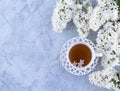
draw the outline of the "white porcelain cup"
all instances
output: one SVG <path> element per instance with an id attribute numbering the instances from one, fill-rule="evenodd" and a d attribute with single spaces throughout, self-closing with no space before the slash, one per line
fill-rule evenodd
<path id="1" fill-rule="evenodd" d="M 79 37 L 75 37 L 69 40 L 63 45 L 60 55 L 60 61 L 62 64 L 62 65 L 66 70 L 67 71 L 70 73 L 72 73 L 74 75 L 80 75 L 78 76 L 88 74 L 90 72 L 94 69 L 98 61 L 98 58 L 103 56 L 102 55 L 102 54 L 97 52 L 96 49 L 96 47 L 92 41 L 86 38 L 82 38 L 78 36 Z M 92 55 L 91 58 L 90 62 L 85 66 L 81 67 L 77 67 L 70 61 L 69 54 L 70 51 L 73 46 L 77 45 L 78 44 L 83 44 L 87 46 L 90 50 Z"/>
<path id="2" fill-rule="evenodd" d="M 71 62 L 70 59 L 69 55 L 70 51 L 74 46 L 79 45 L 84 45 L 88 47 L 91 53 L 91 60 L 88 61 L 90 61 L 87 65 L 83 67 L 82 64 L 84 64 L 82 61 L 84 60 L 80 60 L 80 63 L 82 63 L 81 66 L 79 64 L 79 68 L 80 67 L 84 69 L 85 67 L 89 67 L 92 63 L 94 63 L 95 58 L 98 57 L 102 57 L 102 54 L 95 51 L 94 47 L 93 46 L 88 43 L 90 42 L 86 42 L 82 41 L 80 42 L 76 42 L 71 45 L 68 49 L 67 53 L 66 57 L 67 55 L 67 59 L 70 63 Z M 78 63 L 74 63 L 73 66 L 78 65 Z"/>

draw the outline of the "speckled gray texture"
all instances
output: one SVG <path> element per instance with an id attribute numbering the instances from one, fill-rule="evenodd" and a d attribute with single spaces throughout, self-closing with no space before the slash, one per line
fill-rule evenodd
<path id="1" fill-rule="evenodd" d="M 72 22 L 68 24 L 67 28 L 65 29 L 63 33 L 60 34 L 53 32 L 51 22 L 51 18 L 54 7 L 55 9 L 56 0 L 0 0 L 0 91 L 109 91 L 105 89 L 99 88 L 91 84 L 90 83 L 88 79 L 88 75 L 83 76 L 79 77 L 80 76 L 75 76 L 65 71 L 65 70 L 61 65 L 59 61 L 60 51 L 61 48 L 64 43 L 69 39 L 73 37 L 78 36 L 76 29 Z M 93 40 L 94 43 L 95 41 L 96 33 L 91 32 L 89 36 L 89 38 Z M 100 65 L 100 61 L 95 69 L 96 70 L 101 69 Z"/>

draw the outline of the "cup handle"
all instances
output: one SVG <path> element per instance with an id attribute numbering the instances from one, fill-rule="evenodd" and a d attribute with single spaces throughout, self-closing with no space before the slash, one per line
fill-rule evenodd
<path id="1" fill-rule="evenodd" d="M 102 57 L 104 55 L 101 53 L 95 53 L 96 57 Z"/>

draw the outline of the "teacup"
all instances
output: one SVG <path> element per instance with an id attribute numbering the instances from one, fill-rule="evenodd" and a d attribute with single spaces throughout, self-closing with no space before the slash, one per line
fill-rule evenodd
<path id="1" fill-rule="evenodd" d="M 73 38 L 65 43 L 61 51 L 61 53 L 60 60 L 64 68 L 69 72 L 75 75 L 83 75 L 88 73 L 93 70 L 97 63 L 98 59 L 98 57 L 102 57 L 102 54 L 101 53 L 97 53 L 96 50 L 96 48 L 94 44 L 91 40 L 84 38 L 77 37 Z"/>

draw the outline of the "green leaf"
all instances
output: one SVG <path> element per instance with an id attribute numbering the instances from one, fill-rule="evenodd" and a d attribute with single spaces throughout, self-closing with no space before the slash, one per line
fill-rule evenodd
<path id="1" fill-rule="evenodd" d="M 116 2 L 118 6 L 118 10 L 120 11 L 120 0 L 115 0 L 115 2 Z"/>
<path id="2" fill-rule="evenodd" d="M 81 0 L 76 0 L 75 4 L 78 5 L 79 4 L 83 4 L 79 1 Z"/>
<path id="3" fill-rule="evenodd" d="M 120 77 L 118 79 L 120 82 Z"/>
<path id="4" fill-rule="evenodd" d="M 119 73 L 116 73 L 117 78 L 118 77 L 119 82 L 120 82 L 120 74 Z M 120 83 L 119 83 L 120 84 Z"/>
<path id="5" fill-rule="evenodd" d="M 119 73 L 116 73 L 116 75 L 119 79 L 120 76 Z"/>
<path id="6" fill-rule="evenodd" d="M 120 81 L 118 81 L 117 84 L 120 85 Z"/>
<path id="7" fill-rule="evenodd" d="M 86 14 L 88 11 L 86 7 L 82 7 L 82 12 L 83 10 Z"/>
<path id="8" fill-rule="evenodd" d="M 115 79 L 113 77 L 111 80 L 116 87 L 117 83 Z"/>
<path id="9" fill-rule="evenodd" d="M 120 86 L 117 86 L 118 89 L 120 89 Z"/>
<path id="10" fill-rule="evenodd" d="M 60 12 L 65 12 L 65 9 L 60 9 Z"/>
<path id="11" fill-rule="evenodd" d="M 117 54 L 115 53 L 117 52 L 113 51 L 112 50 L 113 54 Z M 118 73 L 118 75 L 119 75 L 119 74 Z"/>

